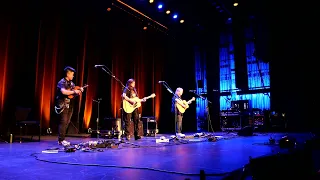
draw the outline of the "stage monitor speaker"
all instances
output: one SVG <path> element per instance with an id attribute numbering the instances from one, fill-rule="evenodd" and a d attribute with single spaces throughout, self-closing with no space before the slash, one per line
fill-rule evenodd
<path id="1" fill-rule="evenodd" d="M 204 85 L 203 80 L 199 80 L 197 81 L 198 87 L 199 88 L 204 88 Z"/>
<path id="2" fill-rule="evenodd" d="M 249 126 L 247 126 L 243 128 L 238 132 L 239 137 L 240 136 L 253 136 L 253 131 L 254 127 Z"/>

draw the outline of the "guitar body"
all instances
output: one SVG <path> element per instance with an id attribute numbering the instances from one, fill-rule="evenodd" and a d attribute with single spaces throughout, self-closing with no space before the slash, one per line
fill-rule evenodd
<path id="1" fill-rule="evenodd" d="M 192 101 L 195 101 L 195 98 L 194 97 L 188 101 L 182 100 L 182 104 L 186 107 L 181 106 L 179 103 L 176 103 L 176 106 L 178 110 L 180 113 L 184 113 L 186 110 L 187 109 L 189 108 L 189 103 L 190 105 Z"/>
<path id="2" fill-rule="evenodd" d="M 141 101 L 139 97 L 133 97 L 135 98 L 130 98 L 130 100 L 132 100 L 136 102 L 135 104 L 132 104 L 128 101 L 124 99 L 123 100 L 123 110 L 127 113 L 131 113 L 136 109 L 140 107 L 141 107 L 142 103 L 141 105 Z M 154 93 L 149 96 L 147 97 L 142 98 L 146 100 L 150 98 L 154 98 L 156 96 Z"/>
<path id="3" fill-rule="evenodd" d="M 130 99 L 135 101 L 137 103 L 133 104 L 132 104 L 126 100 L 123 100 L 123 108 L 126 113 L 131 113 L 137 108 L 141 107 L 141 103 L 139 98 L 137 97 L 133 97 L 135 98 L 130 98 Z"/>
<path id="4" fill-rule="evenodd" d="M 182 101 L 183 103 L 186 107 L 182 107 L 181 105 L 177 103 L 176 105 L 178 110 L 179 110 L 180 113 L 184 113 L 186 110 L 187 109 L 189 108 L 189 103 L 188 105 L 187 101 L 184 100 Z"/>

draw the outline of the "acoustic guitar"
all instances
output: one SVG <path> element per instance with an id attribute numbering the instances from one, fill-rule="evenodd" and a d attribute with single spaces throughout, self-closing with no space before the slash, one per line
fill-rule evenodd
<path id="1" fill-rule="evenodd" d="M 73 94 L 68 96 L 69 99 L 73 99 L 75 97 L 79 95 L 77 94 Z M 79 90 L 82 88 L 80 86 L 76 86 L 71 90 Z M 90 85 L 86 85 L 82 87 L 84 89 L 88 87 Z"/>
<path id="2" fill-rule="evenodd" d="M 189 109 L 189 104 L 191 104 L 194 100 L 195 102 L 195 97 L 194 97 L 188 101 L 182 100 L 182 102 L 185 107 L 182 106 L 178 103 L 176 103 L 176 106 L 180 113 L 184 113 L 185 112 L 188 107 Z"/>
<path id="3" fill-rule="evenodd" d="M 136 97 L 132 98 L 129 99 L 132 100 L 136 102 L 135 104 L 132 104 L 128 101 L 124 99 L 123 102 L 123 110 L 127 113 L 131 113 L 136 109 L 140 107 L 141 107 L 141 103 L 140 98 Z M 147 99 L 145 100 L 152 98 L 154 98 L 156 96 L 154 93 L 150 95 L 150 96 L 142 98 L 145 99 Z"/>

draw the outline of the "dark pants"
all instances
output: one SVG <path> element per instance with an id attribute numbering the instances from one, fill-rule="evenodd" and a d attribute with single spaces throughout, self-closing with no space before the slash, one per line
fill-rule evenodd
<path id="1" fill-rule="evenodd" d="M 182 123 L 183 115 L 178 113 L 176 113 L 175 116 L 175 121 L 176 125 L 175 129 L 176 133 L 181 133 L 182 131 Z"/>
<path id="2" fill-rule="evenodd" d="M 70 122 L 72 116 L 73 110 L 73 108 L 65 108 L 62 113 L 59 114 L 59 118 L 58 135 L 58 140 L 61 141 L 65 140 L 66 131 Z"/>
<path id="3" fill-rule="evenodd" d="M 125 128 L 124 126 L 125 132 L 125 136 L 129 136 L 130 134 L 130 123 L 131 119 L 133 119 L 134 127 L 134 136 L 138 136 L 139 128 L 138 124 L 139 122 L 139 116 L 137 108 L 136 110 L 135 110 L 131 113 L 125 113 L 124 111 L 123 116 L 123 120 L 125 124 Z"/>

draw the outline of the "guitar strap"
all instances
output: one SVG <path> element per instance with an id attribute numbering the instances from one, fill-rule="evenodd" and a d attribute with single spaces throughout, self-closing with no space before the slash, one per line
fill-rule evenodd
<path id="1" fill-rule="evenodd" d="M 56 114 L 61 114 L 65 109 L 66 108 L 68 109 L 70 106 L 70 102 L 71 100 L 67 98 L 64 98 L 64 101 L 59 103 L 58 105 L 55 105 L 55 108 L 54 106 Z"/>

